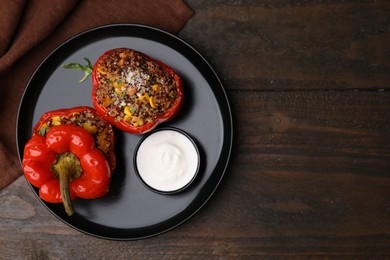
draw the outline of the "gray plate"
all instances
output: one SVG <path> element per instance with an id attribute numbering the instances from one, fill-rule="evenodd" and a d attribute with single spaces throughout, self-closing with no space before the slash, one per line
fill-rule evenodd
<path id="1" fill-rule="evenodd" d="M 142 135 L 133 135 L 116 130 L 116 143 L 117 167 L 112 177 L 109 194 L 103 198 L 91 200 L 75 199 L 74 206 L 76 213 L 70 217 L 66 215 L 61 204 L 46 203 L 39 198 L 37 189 L 30 186 L 40 201 L 56 216 L 65 223 L 82 232 L 95 236 L 108 239 L 129 240 L 150 237 L 172 229 L 193 216 L 210 198 L 223 178 L 230 157 L 233 136 L 232 119 L 229 103 L 222 85 L 214 71 L 208 63 L 196 50 L 179 38 L 161 30 L 145 26 L 128 24 L 118 24 L 96 28 L 77 35 L 64 43 L 56 49 L 42 62 L 29 81 L 19 107 L 17 123 L 17 144 L 19 159 L 22 159 L 24 146 L 31 136 L 32 129 L 43 113 L 52 110 L 77 106 L 92 106 L 91 97 L 91 77 L 82 84 L 77 83 L 83 76 L 82 72 L 64 69 L 60 65 L 71 62 L 85 63 L 83 58 L 88 57 L 93 64 L 106 50 L 119 47 L 127 47 L 140 51 L 173 67 L 183 78 L 185 97 L 183 108 L 175 119 L 160 125 L 176 127 L 188 133 L 197 143 L 201 156 L 201 168 L 196 180 L 191 186 L 181 193 L 173 195 L 157 194 L 146 188 L 136 176 L 133 163 L 134 150 Z"/>

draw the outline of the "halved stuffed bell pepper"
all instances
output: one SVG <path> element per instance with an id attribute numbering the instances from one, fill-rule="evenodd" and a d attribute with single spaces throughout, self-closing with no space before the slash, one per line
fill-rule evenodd
<path id="1" fill-rule="evenodd" d="M 117 48 L 106 52 L 95 62 L 92 72 L 92 101 L 95 108 L 99 114 L 113 125 L 122 130 L 131 133 L 140 134 L 145 133 L 151 130 L 161 123 L 171 119 L 176 116 L 182 106 L 184 97 L 182 79 L 172 68 L 161 62 L 152 58 L 145 54 L 128 48 Z"/>
<path id="2" fill-rule="evenodd" d="M 103 196 L 108 192 L 111 174 L 115 167 L 116 162 L 114 148 L 114 133 L 111 125 L 100 117 L 91 107 L 76 107 L 75 108 L 56 110 L 45 113 L 33 129 L 33 136 L 25 145 L 22 164 L 25 177 L 31 184 L 39 189 L 39 196 L 45 201 L 53 203 L 63 202 L 67 214 L 72 215 L 74 211 L 70 201 L 77 197 L 91 199 Z"/>

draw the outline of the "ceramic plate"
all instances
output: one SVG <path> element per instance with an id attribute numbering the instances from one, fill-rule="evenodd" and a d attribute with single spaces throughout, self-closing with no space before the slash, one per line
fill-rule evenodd
<path id="1" fill-rule="evenodd" d="M 91 97 L 91 77 L 81 84 L 77 82 L 84 76 L 82 72 L 62 68 L 62 64 L 73 62 L 84 64 L 84 57 L 89 58 L 93 64 L 106 50 L 119 47 L 126 47 L 140 51 L 165 63 L 175 69 L 183 78 L 185 97 L 184 104 L 179 114 L 174 120 L 161 124 L 160 127 L 176 127 L 188 133 L 198 145 L 201 157 L 201 165 L 196 180 L 185 190 L 178 194 L 170 195 L 158 194 L 145 187 L 136 176 L 133 163 L 134 150 L 143 135 L 135 135 L 116 130 L 116 143 L 117 167 L 112 176 L 109 193 L 105 197 L 92 200 L 76 199 L 73 203 L 76 213 L 69 218 L 64 211 L 62 204 L 52 204 L 41 201 L 56 217 L 77 230 L 95 236 L 108 239 L 127 240 L 144 238 L 163 233 L 183 223 L 196 213 L 210 199 L 223 177 L 231 154 L 233 133 L 230 106 L 223 87 L 215 72 L 206 60 L 191 46 L 176 36 L 155 28 L 130 24 L 118 24 L 93 29 L 82 33 L 65 42 L 52 52 L 40 65 L 31 78 L 26 88 L 19 107 L 17 123 L 17 143 L 19 158 L 22 158 L 24 146 L 31 136 L 33 126 L 37 123 L 41 115 L 47 111 L 78 106 L 92 106 Z M 39 199 L 38 190 L 30 186 Z"/>

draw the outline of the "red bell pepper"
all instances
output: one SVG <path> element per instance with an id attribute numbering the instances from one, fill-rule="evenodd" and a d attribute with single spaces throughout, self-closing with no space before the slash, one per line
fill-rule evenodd
<path id="1" fill-rule="evenodd" d="M 151 130 L 161 123 L 171 119 L 178 113 L 183 103 L 184 97 L 183 86 L 181 77 L 169 66 L 140 52 L 126 48 L 117 48 L 106 52 L 95 62 L 92 72 L 92 101 L 96 110 L 102 117 L 121 130 L 131 133 L 140 134 L 145 133 Z"/>
<path id="2" fill-rule="evenodd" d="M 108 191 L 111 174 L 110 166 L 105 156 L 100 150 L 96 148 L 93 136 L 86 130 L 80 127 L 70 124 L 65 124 L 54 126 L 49 129 L 45 137 L 41 135 L 35 135 L 29 140 L 25 146 L 22 164 L 25 176 L 30 183 L 38 188 L 40 197 L 45 201 L 53 203 L 63 202 L 67 214 L 71 216 L 74 212 L 71 201 L 77 197 L 88 199 L 96 198 L 105 195 Z"/>
<path id="3" fill-rule="evenodd" d="M 90 133 L 94 136 L 96 147 L 103 152 L 103 153 L 109 161 L 112 172 L 116 165 L 116 161 L 114 147 L 114 132 L 111 125 L 107 121 L 100 117 L 96 111 L 93 108 L 85 106 L 78 106 L 80 107 L 75 107 L 50 111 L 43 114 L 33 129 L 33 135 L 40 135 L 45 136 L 49 129 L 54 126 L 64 124 L 71 124 L 85 128 Z"/>

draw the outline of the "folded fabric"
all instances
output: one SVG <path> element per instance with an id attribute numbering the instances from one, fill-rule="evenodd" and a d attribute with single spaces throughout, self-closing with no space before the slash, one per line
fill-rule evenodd
<path id="1" fill-rule="evenodd" d="M 65 0 L 14 0 L 3 3 L 0 13 L 0 116 L 2 123 L 0 130 L 0 190 L 22 174 L 17 157 L 15 138 L 16 131 L 15 127 L 18 106 L 21 96 L 30 76 L 42 60 L 56 47 L 64 41 L 78 33 L 97 26 L 115 23 L 133 23 L 149 25 L 174 33 L 178 32 L 194 12 L 181 0 L 115 0 L 111 1 L 99 0 Z"/>

